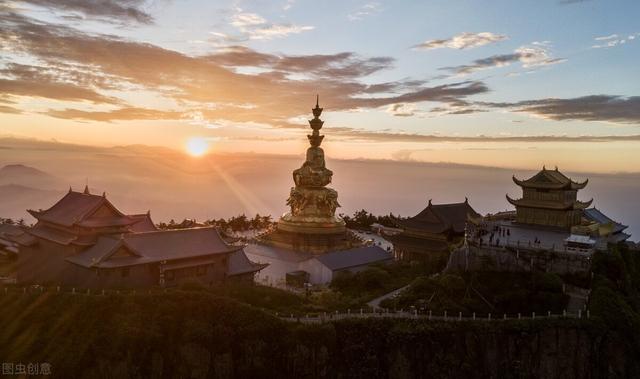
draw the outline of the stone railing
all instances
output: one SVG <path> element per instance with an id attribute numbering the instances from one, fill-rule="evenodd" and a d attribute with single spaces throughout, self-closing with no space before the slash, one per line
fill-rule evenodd
<path id="1" fill-rule="evenodd" d="M 354 312 L 349 311 L 345 312 L 326 312 L 318 314 L 307 314 L 303 315 L 276 313 L 275 315 L 282 320 L 293 322 L 312 323 L 322 323 L 348 319 L 367 319 L 371 318 L 384 319 L 415 319 L 433 321 L 455 322 L 462 321 L 494 322 L 512 320 L 531 320 L 554 319 L 590 319 L 590 310 L 574 312 L 563 311 L 561 314 L 555 314 L 549 311 L 542 314 L 534 312 L 523 314 L 525 313 L 508 314 L 504 313 L 500 314 L 491 313 L 479 314 L 474 313 L 466 314 L 459 312 L 452 314 L 446 311 L 440 312 L 426 311 L 418 312 L 417 310 L 411 311 L 374 311 L 361 309 Z"/>

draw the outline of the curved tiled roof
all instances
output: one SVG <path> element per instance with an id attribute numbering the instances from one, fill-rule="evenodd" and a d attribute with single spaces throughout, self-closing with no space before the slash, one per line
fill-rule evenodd
<path id="1" fill-rule="evenodd" d="M 129 229 L 132 232 L 138 233 L 139 232 L 144 232 L 157 231 L 158 229 L 153 222 L 151 218 L 150 213 L 141 214 L 127 215 L 134 220 L 134 222 Z"/>
<path id="2" fill-rule="evenodd" d="M 118 236 L 108 236 L 100 237 L 96 244 L 79 254 L 69 257 L 67 261 L 87 267 L 117 267 L 163 261 L 202 257 L 210 255 L 228 254 L 242 249 L 242 246 L 235 246 L 229 245 L 224 242 L 215 228 L 208 227 L 206 228 L 198 228 L 149 232 L 125 234 Z M 131 253 L 131 257 L 119 257 L 115 259 L 108 259 L 110 255 L 120 248 L 124 248 Z"/>
<path id="3" fill-rule="evenodd" d="M 143 256 L 159 259 L 170 259 L 185 258 L 206 255 L 232 252 L 242 248 L 239 246 L 234 246 L 226 244 L 218 232 L 214 227 L 184 229 L 136 233 L 124 235 L 124 242 L 127 247 Z"/>
<path id="4" fill-rule="evenodd" d="M 590 206 L 594 199 L 584 202 L 580 201 L 570 202 L 563 202 L 541 201 L 537 200 L 517 199 L 513 199 L 506 195 L 506 198 L 509 203 L 513 205 L 528 208 L 538 208 L 558 210 L 584 209 Z"/>
<path id="5" fill-rule="evenodd" d="M 259 271 L 268 266 L 270 264 L 260 264 L 252 262 L 246 255 L 243 250 L 237 250 L 229 256 L 228 264 L 228 268 L 227 275 L 230 276 L 240 275 Z"/>
<path id="6" fill-rule="evenodd" d="M 133 223 L 133 220 L 125 215 L 109 202 L 104 195 L 100 196 L 91 194 L 86 190 L 83 192 L 76 192 L 70 190 L 67 194 L 50 208 L 46 210 L 35 211 L 29 209 L 29 213 L 33 215 L 36 219 L 68 227 L 78 223 L 89 223 L 84 226 L 126 225 Z M 103 205 L 105 205 L 113 211 L 113 217 L 104 217 L 88 220 L 91 215 Z"/>
<path id="7" fill-rule="evenodd" d="M 471 207 L 466 199 L 462 203 L 439 204 L 432 204 L 430 199 L 428 206 L 422 211 L 415 216 L 407 219 L 396 221 L 398 225 L 405 228 L 423 231 L 431 233 L 441 233 L 451 229 L 456 233 L 460 233 L 464 231 L 465 224 L 469 217 L 476 218 L 481 216 Z"/>
<path id="8" fill-rule="evenodd" d="M 544 166 L 543 169 L 529 179 L 524 180 L 520 180 L 513 176 L 512 178 L 515 184 L 522 187 L 529 188 L 552 189 L 573 189 L 575 190 L 584 188 L 588 184 L 588 179 L 583 182 L 576 182 L 571 179 L 562 173 L 557 168 L 554 170 L 547 170 Z"/>

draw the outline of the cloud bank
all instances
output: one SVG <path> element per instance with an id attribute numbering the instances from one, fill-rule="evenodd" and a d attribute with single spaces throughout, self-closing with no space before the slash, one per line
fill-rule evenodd
<path id="1" fill-rule="evenodd" d="M 487 32 L 475 33 L 465 32 L 446 39 L 428 40 L 412 47 L 417 50 L 428 50 L 444 48 L 456 49 L 460 50 L 474 48 L 501 41 L 508 39 L 506 35 Z"/>
<path id="2" fill-rule="evenodd" d="M 483 103 L 484 106 L 512 109 L 514 111 L 527 113 L 549 119 L 562 121 L 565 120 L 598 121 L 640 125 L 640 96 L 627 97 L 608 95 L 593 95 L 567 99 L 545 99 L 524 101 L 512 103 Z"/>
<path id="3" fill-rule="evenodd" d="M 152 16 L 144 10 L 146 0 L 19 0 L 18 3 L 27 4 L 54 10 L 69 12 L 90 18 L 95 18 L 102 21 L 121 23 L 123 20 L 143 24 L 152 24 L 154 20 Z"/>
<path id="4" fill-rule="evenodd" d="M 525 68 L 545 66 L 566 62 L 565 58 L 554 58 L 551 53 L 548 42 L 535 42 L 530 45 L 521 46 L 512 53 L 508 54 L 495 55 L 485 58 L 474 60 L 471 64 L 440 68 L 440 70 L 448 71 L 455 75 L 467 75 L 482 70 L 493 68 L 508 66 L 514 63 L 519 63 Z"/>

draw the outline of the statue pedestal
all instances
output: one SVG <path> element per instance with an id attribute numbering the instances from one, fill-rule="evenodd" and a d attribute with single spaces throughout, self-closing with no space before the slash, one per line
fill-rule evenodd
<path id="1" fill-rule="evenodd" d="M 333 229 L 334 228 L 312 229 L 311 226 L 300 231 L 300 225 L 296 224 L 292 230 L 299 230 L 297 231 L 289 231 L 287 227 L 286 223 L 279 223 L 277 229 L 259 239 L 260 242 L 269 245 L 288 250 L 316 255 L 320 255 L 330 252 L 349 249 L 360 245 L 360 242 L 347 231 L 344 227 Z"/>
<path id="2" fill-rule="evenodd" d="M 279 220 L 275 231 L 262 237 L 261 241 L 267 244 L 286 249 L 318 255 L 333 251 L 348 249 L 359 245 L 359 241 L 352 237 L 346 228 L 344 221 L 340 218 L 336 216 L 314 216 L 294 215 L 288 213 L 283 216 Z"/>
<path id="3" fill-rule="evenodd" d="M 287 232 L 309 234 L 336 234 L 345 233 L 346 229 L 344 221 L 337 216 L 325 217 L 299 216 L 294 216 L 289 212 L 278 221 L 277 229 Z"/>

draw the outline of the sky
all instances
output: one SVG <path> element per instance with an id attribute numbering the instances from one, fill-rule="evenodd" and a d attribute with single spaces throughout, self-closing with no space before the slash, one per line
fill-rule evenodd
<path id="1" fill-rule="evenodd" d="M 337 158 L 378 158 L 405 161 L 448 162 L 525 169 L 556 165 L 575 172 L 640 172 L 640 23 L 640 2 L 592 0 L 490 1 L 338 1 L 86 0 L 0 1 L 0 135 L 103 146 L 145 144 L 200 152 L 249 152 L 302 155 L 307 146 L 308 121 L 318 93 L 323 112 L 326 155 Z"/>

